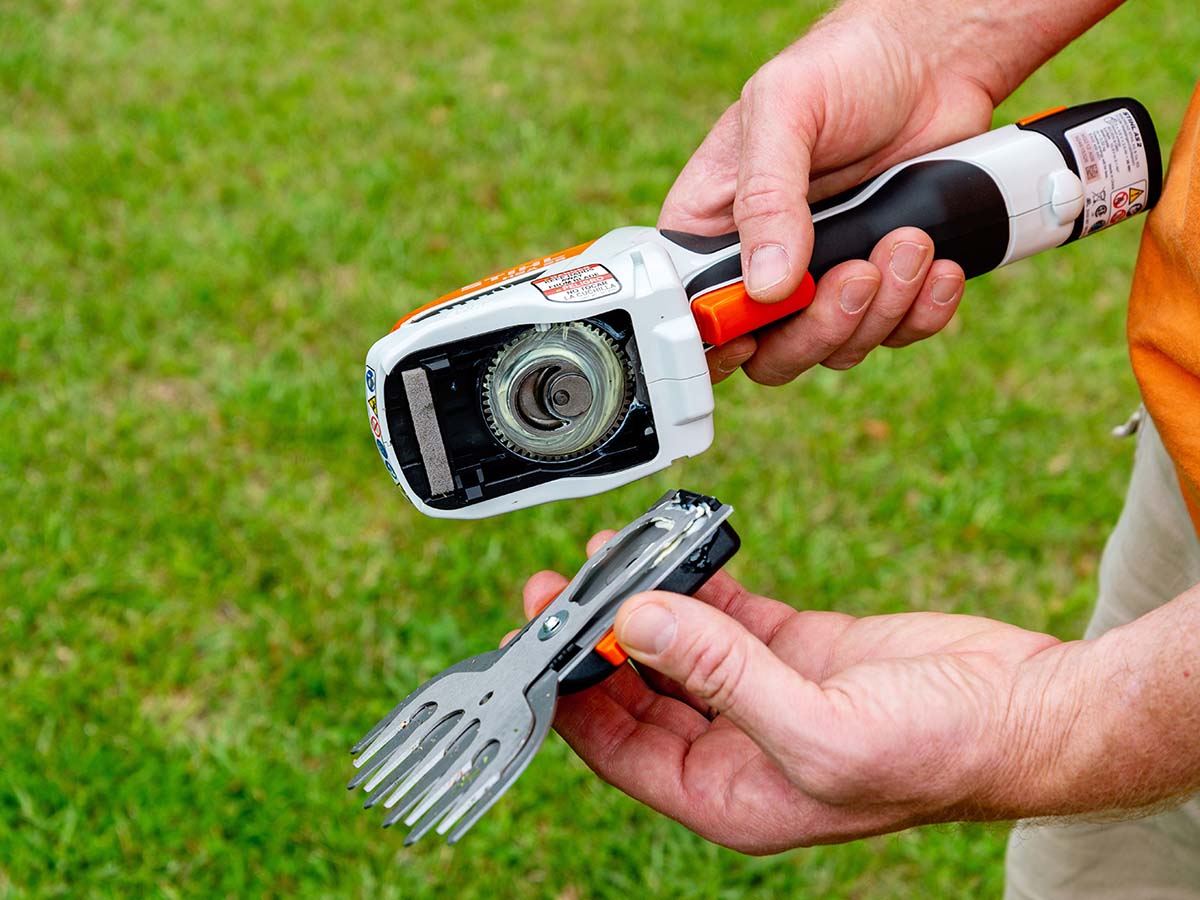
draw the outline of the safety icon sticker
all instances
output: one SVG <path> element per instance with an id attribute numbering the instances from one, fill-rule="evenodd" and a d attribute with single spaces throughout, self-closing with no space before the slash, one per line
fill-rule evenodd
<path id="1" fill-rule="evenodd" d="M 1068 130 L 1064 135 L 1073 153 L 1077 172 L 1081 174 L 1086 191 L 1082 228 L 1082 233 L 1090 233 L 1123 220 L 1145 209 L 1149 169 L 1145 148 L 1135 116 L 1127 109 L 1121 108 Z"/>

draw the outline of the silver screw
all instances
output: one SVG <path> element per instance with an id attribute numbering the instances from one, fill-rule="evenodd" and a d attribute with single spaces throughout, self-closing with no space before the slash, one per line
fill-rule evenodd
<path id="1" fill-rule="evenodd" d="M 538 633 L 538 639 L 544 641 L 550 638 L 562 625 L 567 620 L 568 616 L 567 611 L 551 615 L 542 624 Z"/>

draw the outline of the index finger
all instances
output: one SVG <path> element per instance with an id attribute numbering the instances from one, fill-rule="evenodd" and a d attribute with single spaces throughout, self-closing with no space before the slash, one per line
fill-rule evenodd
<path id="1" fill-rule="evenodd" d="M 736 187 L 741 134 L 739 103 L 733 103 L 721 116 L 681 171 L 665 198 L 657 227 L 699 234 L 722 234 L 734 230 L 732 206 Z"/>

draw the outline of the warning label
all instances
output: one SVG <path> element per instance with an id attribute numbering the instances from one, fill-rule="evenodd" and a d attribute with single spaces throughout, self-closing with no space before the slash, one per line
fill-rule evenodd
<path id="1" fill-rule="evenodd" d="M 558 302 L 577 302 L 601 298 L 619 292 L 621 285 L 612 273 L 601 264 L 589 264 L 534 280 L 532 284 L 550 300 Z"/>
<path id="2" fill-rule="evenodd" d="M 1089 234 L 1144 210 L 1149 171 L 1145 148 L 1136 120 L 1128 109 L 1119 109 L 1066 131 L 1065 137 L 1073 151 L 1078 170 L 1083 176 L 1085 195 L 1084 220 L 1081 234 Z"/>

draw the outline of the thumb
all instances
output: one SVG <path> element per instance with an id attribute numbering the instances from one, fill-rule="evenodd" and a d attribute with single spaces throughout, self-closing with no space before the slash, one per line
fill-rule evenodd
<path id="1" fill-rule="evenodd" d="M 813 244 L 813 227 L 807 199 L 812 149 L 816 140 L 815 117 L 808 112 L 802 97 L 797 97 L 797 73 L 790 71 L 791 63 L 784 57 L 765 65 L 747 82 L 741 97 L 741 153 L 733 213 L 741 241 L 742 263 L 747 293 L 760 302 L 775 302 L 789 297 L 798 287 L 810 261 Z"/>
<path id="2" fill-rule="evenodd" d="M 735 619 L 692 597 L 657 591 L 632 596 L 619 611 L 614 624 L 617 641 L 630 656 L 682 685 L 687 691 L 741 728 L 763 749 L 780 761 L 794 758 L 807 742 L 805 735 L 813 732 L 813 724 L 827 718 L 826 703 L 822 690 L 786 664 Z"/>

